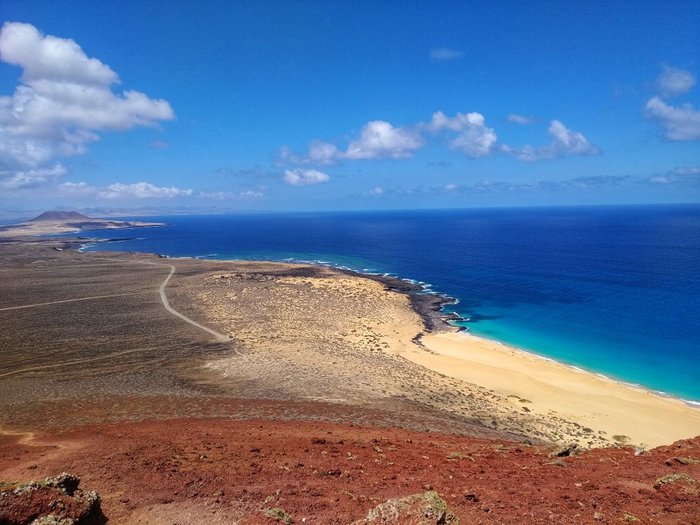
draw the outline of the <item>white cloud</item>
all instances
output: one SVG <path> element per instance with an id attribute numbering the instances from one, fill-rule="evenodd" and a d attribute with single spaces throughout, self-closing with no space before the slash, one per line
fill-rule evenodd
<path id="1" fill-rule="evenodd" d="M 598 154 L 598 149 L 591 145 L 582 133 L 569 130 L 560 120 L 554 120 L 550 122 L 549 134 L 554 138 L 553 147 L 560 153 L 566 153 L 582 155 Z"/>
<path id="2" fill-rule="evenodd" d="M 93 189 L 93 187 L 89 185 L 85 182 L 80 182 L 76 183 L 69 181 L 62 183 L 61 182 L 60 187 L 68 191 L 81 191 L 87 189 Z"/>
<path id="3" fill-rule="evenodd" d="M 131 184 L 114 183 L 109 185 L 106 189 L 99 190 L 97 194 L 98 198 L 113 199 L 126 199 L 130 198 L 143 199 L 157 199 L 190 196 L 194 193 L 192 189 L 182 189 L 174 187 L 160 187 L 148 182 L 139 182 Z"/>
<path id="4" fill-rule="evenodd" d="M 24 189 L 36 187 L 55 180 L 59 177 L 66 173 L 65 167 L 59 163 L 55 163 L 51 168 L 41 168 L 16 171 L 8 171 L 0 172 L 0 188 L 8 190 Z"/>
<path id="5" fill-rule="evenodd" d="M 312 185 L 326 182 L 330 180 L 330 178 L 327 174 L 317 170 L 310 169 L 306 170 L 302 169 L 295 169 L 291 170 L 286 170 L 283 179 L 285 183 L 295 186 Z"/>
<path id="6" fill-rule="evenodd" d="M 264 192 L 261 190 L 244 190 L 246 191 L 235 192 L 223 191 L 201 192 L 197 192 L 191 193 L 193 197 L 217 200 L 221 201 L 226 200 L 241 199 L 245 200 L 254 199 L 258 199 L 264 197 Z"/>
<path id="7" fill-rule="evenodd" d="M 33 25 L 7 21 L 0 30 L 0 60 L 22 68 L 21 82 L 11 96 L 0 96 L 0 169 L 20 171 L 28 169 L 45 169 L 47 163 L 60 156 L 84 154 L 88 144 L 99 139 L 98 131 L 109 130 L 123 131 L 138 126 L 156 126 L 159 121 L 172 120 L 175 114 L 167 101 L 152 99 L 140 92 L 131 90 L 116 95 L 110 87 L 119 81 L 117 73 L 97 59 L 88 57 L 74 40 L 42 35 Z"/>
<path id="8" fill-rule="evenodd" d="M 57 191 L 74 197 L 109 200 L 158 199 L 169 199 L 181 197 L 217 200 L 256 199 L 264 197 L 264 188 L 237 192 L 219 191 L 205 192 L 173 187 L 161 187 L 148 182 L 141 182 L 130 184 L 114 183 L 104 187 L 97 187 L 84 182 L 64 182 L 55 187 Z"/>
<path id="9" fill-rule="evenodd" d="M 501 146 L 501 151 L 514 156 L 520 160 L 531 162 L 559 157 L 567 155 L 595 155 L 599 154 L 598 148 L 591 144 L 588 140 L 582 133 L 570 130 L 560 120 L 551 120 L 548 132 L 553 139 L 547 146 L 535 147 L 529 144 L 519 148 L 511 147 L 507 145 Z"/>
<path id="10" fill-rule="evenodd" d="M 318 140 L 311 143 L 309 150 L 308 159 L 310 163 L 326 165 L 334 163 L 335 161 L 342 154 L 335 145 Z"/>
<path id="11" fill-rule="evenodd" d="M 651 183 L 656 184 L 670 184 L 675 182 L 675 178 L 671 177 L 668 175 L 655 175 L 646 180 Z"/>
<path id="12" fill-rule="evenodd" d="M 514 113 L 510 113 L 507 118 L 508 122 L 509 122 L 521 125 L 527 125 L 532 123 L 536 120 L 532 117 L 526 116 Z"/>
<path id="13" fill-rule="evenodd" d="M 452 192 L 458 189 L 458 187 L 457 185 L 453 183 L 450 183 L 444 186 L 444 190 L 448 192 Z"/>
<path id="14" fill-rule="evenodd" d="M 308 155 L 304 157 L 298 156 L 287 147 L 281 147 L 278 156 L 278 164 L 302 164 L 331 165 L 342 159 L 357 160 L 363 160 L 385 158 L 397 159 L 410 157 L 414 151 L 423 146 L 424 141 L 417 131 L 396 127 L 385 121 L 378 120 L 366 123 L 361 129 L 359 138 L 352 140 L 344 151 L 333 144 L 319 140 L 315 140 L 310 144 Z"/>
<path id="15" fill-rule="evenodd" d="M 383 194 L 384 192 L 383 188 L 378 186 L 370 190 L 370 195 L 378 196 Z"/>
<path id="16" fill-rule="evenodd" d="M 667 66 L 663 66 L 663 71 L 657 80 L 657 86 L 663 96 L 670 97 L 681 95 L 686 93 L 695 85 L 696 81 L 695 77 L 690 71 L 678 68 Z"/>
<path id="17" fill-rule="evenodd" d="M 368 122 L 361 130 L 360 138 L 350 143 L 346 151 L 342 156 L 349 159 L 402 158 L 410 157 L 413 151 L 423 146 L 423 140 L 417 133 L 404 129 L 392 126 L 389 122 L 377 120 Z"/>
<path id="18" fill-rule="evenodd" d="M 6 22 L 0 32 L 0 59 L 4 62 L 22 67 L 23 71 L 22 79 L 27 82 L 44 79 L 90 84 L 109 85 L 119 81 L 117 74 L 106 65 L 94 58 L 87 57 L 77 43 L 71 39 L 63 39 L 49 35 L 44 37 L 32 24 L 12 22 Z"/>
<path id="19" fill-rule="evenodd" d="M 442 48 L 435 48 L 430 50 L 430 56 L 431 60 L 436 61 L 451 61 L 459 59 L 463 57 L 464 53 L 460 51 L 444 47 Z"/>
<path id="20" fill-rule="evenodd" d="M 484 117 L 481 113 L 474 112 L 465 114 L 457 113 L 455 117 L 447 117 L 442 111 L 434 113 L 430 122 L 427 126 L 430 131 L 437 132 L 444 130 L 454 131 L 458 134 L 448 142 L 451 147 L 462 150 L 470 157 L 475 158 L 487 156 L 491 153 L 497 141 L 497 135 L 492 128 L 486 127 Z"/>
<path id="21" fill-rule="evenodd" d="M 675 168 L 670 172 L 677 175 L 700 175 L 700 166 L 693 166 L 691 167 L 681 167 Z"/>
<path id="22" fill-rule="evenodd" d="M 655 96 L 648 101 L 645 108 L 645 113 L 647 117 L 656 121 L 664 128 L 666 137 L 671 140 L 676 141 L 700 140 L 700 110 L 695 109 L 691 104 L 684 104 L 680 106 L 676 106 L 668 105 L 657 96 Z"/>

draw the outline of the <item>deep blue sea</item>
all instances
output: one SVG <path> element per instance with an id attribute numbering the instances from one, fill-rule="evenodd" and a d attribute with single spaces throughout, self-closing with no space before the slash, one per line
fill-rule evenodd
<path id="1" fill-rule="evenodd" d="M 210 215 L 146 218 L 168 223 L 167 227 L 120 231 L 94 231 L 89 234 L 105 238 L 132 235 L 139 238 L 122 242 L 97 244 L 87 249 L 153 252 L 167 255 L 227 259 L 301 260 L 322 262 L 367 272 L 386 273 L 430 284 L 430 289 L 459 299 L 453 309 L 471 321 L 463 323 L 471 332 L 602 374 L 695 401 L 700 400 L 700 205 L 676 206 L 484 209 L 437 211 L 408 211 Z"/>

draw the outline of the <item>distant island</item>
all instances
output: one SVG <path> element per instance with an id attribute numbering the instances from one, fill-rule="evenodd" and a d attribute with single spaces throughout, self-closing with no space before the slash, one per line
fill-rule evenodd
<path id="1" fill-rule="evenodd" d="M 132 221 L 117 221 L 90 217 L 75 211 L 46 211 L 29 221 L 0 227 L 0 238 L 7 238 L 25 236 L 46 235 L 78 232 L 83 230 L 104 229 L 122 229 L 129 228 L 163 226 L 164 223 Z"/>

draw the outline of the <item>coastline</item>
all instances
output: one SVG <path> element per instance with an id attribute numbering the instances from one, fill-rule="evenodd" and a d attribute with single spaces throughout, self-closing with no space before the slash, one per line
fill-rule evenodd
<path id="1" fill-rule="evenodd" d="M 427 333 L 450 333 L 463 335 L 547 361 L 551 361 L 571 370 L 592 375 L 608 381 L 647 392 L 660 397 L 682 402 L 692 408 L 700 408 L 700 399 L 696 400 L 686 399 L 679 395 L 650 388 L 641 383 L 629 381 L 578 365 L 559 360 L 540 353 L 535 349 L 527 348 L 474 333 L 470 330 L 452 324 L 451 321 L 464 320 L 461 316 L 454 312 L 445 311 L 446 306 L 457 304 L 459 300 L 449 295 L 432 290 L 432 285 L 409 278 L 388 274 L 382 274 L 353 269 L 327 262 L 317 261 L 298 261 L 290 259 L 270 260 L 279 263 L 305 264 L 331 268 L 357 276 L 372 279 L 384 284 L 391 290 L 406 294 L 409 298 L 413 307 L 425 324 Z M 205 260 L 226 262 L 230 259 L 205 258 Z M 416 337 L 416 342 L 420 344 L 421 334 Z M 200 259 L 196 257 L 189 258 Z"/>
<path id="2" fill-rule="evenodd" d="M 641 277 L 622 260 L 597 268 L 594 253 L 589 262 L 601 278 L 586 276 L 588 265 L 569 265 L 560 257 L 544 257 L 541 268 L 536 264 L 522 264 L 520 278 L 509 273 L 509 265 L 534 260 L 532 250 L 521 254 L 517 251 L 499 253 L 494 242 L 464 250 L 439 236 L 425 245 L 435 245 L 440 250 L 413 250 L 403 230 L 421 222 L 411 219 L 397 233 L 390 229 L 394 218 L 388 219 L 386 243 L 378 232 L 367 238 L 372 244 L 328 244 L 310 228 L 308 240 L 304 233 L 314 218 L 289 216 L 291 225 L 277 231 L 277 221 L 263 213 L 261 218 L 239 217 L 204 218 L 188 217 L 151 219 L 169 222 L 164 231 L 144 231 L 143 238 L 111 247 L 106 245 L 94 247 L 89 250 L 120 250 L 163 253 L 195 257 L 203 260 L 228 259 L 273 260 L 283 262 L 323 264 L 336 268 L 350 268 L 363 274 L 389 274 L 398 278 L 416 278 L 413 282 L 460 297 L 461 305 L 445 307 L 472 322 L 452 324 L 466 327 L 473 333 L 595 373 L 599 372 L 619 381 L 642 385 L 648 389 L 683 399 L 700 401 L 700 394 L 692 365 L 699 333 L 690 313 L 696 310 L 698 293 L 693 293 L 699 282 L 691 260 L 679 259 L 683 272 L 672 271 L 666 279 L 658 282 L 656 266 L 647 264 Z M 286 228 L 294 228 L 296 241 L 275 242 L 275 237 Z M 439 219 L 442 227 L 472 216 L 459 214 L 452 219 Z M 230 229 L 232 243 L 218 233 L 217 222 Z M 247 241 L 247 234 L 236 233 L 259 225 L 262 229 Z M 690 277 L 689 286 L 682 287 L 675 281 Z M 666 249 L 664 260 L 674 261 L 672 250 Z M 648 280 L 649 289 L 635 284 L 641 278 Z M 653 261 L 654 251 L 646 250 L 645 261 Z M 362 221 L 358 220 L 348 225 L 361 231 Z M 567 278 L 549 278 L 559 275 L 555 266 L 561 268 Z M 96 237 L 111 236 L 108 232 L 93 232 Z M 506 236 L 498 245 L 506 245 L 513 240 Z M 495 214 L 492 218 L 497 221 L 510 215 Z M 385 221 L 372 217 L 373 224 L 383 225 Z M 462 252 L 468 264 L 457 263 Z M 580 250 L 567 241 L 565 249 Z M 195 243 L 180 242 L 191 237 Z M 664 325 L 670 333 L 664 336 Z"/>
<path id="3" fill-rule="evenodd" d="M 414 309 L 421 317 L 426 326 L 427 334 L 421 334 L 415 339 L 419 345 L 423 335 L 433 335 L 437 333 L 447 333 L 460 335 L 539 359 L 548 362 L 552 362 L 573 371 L 592 375 L 604 380 L 616 383 L 622 386 L 637 389 L 664 398 L 681 402 L 691 407 L 700 409 L 700 399 L 696 400 L 686 399 L 678 395 L 654 389 L 639 383 L 628 381 L 591 369 L 556 359 L 540 353 L 536 349 L 524 348 L 513 344 L 477 334 L 468 329 L 454 325 L 450 322 L 464 319 L 458 313 L 445 311 L 445 307 L 458 303 L 458 299 L 446 294 L 432 290 L 430 284 L 418 282 L 413 279 L 393 275 L 370 273 L 352 269 L 340 268 L 356 275 L 376 280 L 385 284 L 391 289 L 408 295 Z M 317 264 L 340 269 L 332 264 L 311 262 L 305 262 L 304 264 Z"/>
<path id="4" fill-rule="evenodd" d="M 700 435 L 700 410 L 677 399 L 618 382 L 539 355 L 476 336 L 460 334 L 441 307 L 455 300 L 431 290 L 425 284 L 394 276 L 369 274 L 325 264 L 185 258 L 123 252 L 101 255 L 131 260 L 157 257 L 181 268 L 166 291 L 171 302 L 201 323 L 232 337 L 227 355 L 212 356 L 197 374 L 248 396 L 237 385 L 250 385 L 253 393 L 288 399 L 314 400 L 361 406 L 408 402 L 442 412 L 446 416 L 525 439 L 591 447 L 632 444 L 646 448 Z M 92 241 L 64 238 L 46 244 L 69 248 Z M 360 385 L 353 384 L 359 373 L 366 380 Z M 160 286 L 163 276 L 154 282 Z"/>
<path id="5" fill-rule="evenodd" d="M 391 286 L 398 280 L 406 285 L 404 293 L 409 295 L 413 307 L 426 324 L 426 332 L 415 337 L 415 342 L 427 351 L 406 353 L 404 357 L 419 365 L 444 375 L 491 389 L 512 399 L 529 413 L 545 415 L 555 412 L 560 416 L 613 439 L 619 445 L 633 444 L 645 449 L 663 445 L 700 434 L 700 403 L 624 381 L 496 340 L 473 334 L 449 323 L 457 314 L 442 311 L 444 306 L 455 300 L 451 297 L 431 291 L 409 279 L 380 276 L 377 280 Z"/>
<path id="6" fill-rule="evenodd" d="M 494 340 L 464 332 L 448 322 L 456 318 L 456 314 L 442 311 L 445 305 L 454 303 L 454 298 L 432 291 L 422 283 L 397 276 L 366 273 L 327 263 L 294 262 L 286 261 L 276 263 L 330 268 L 343 274 L 380 283 L 388 290 L 407 297 L 412 311 L 419 316 L 423 324 L 422 329 L 415 327 L 416 334 L 408 344 L 405 337 L 390 347 L 403 346 L 404 350 L 397 353 L 400 357 L 442 376 L 475 385 L 502 396 L 508 401 L 510 410 L 523 412 L 527 415 L 569 422 L 583 431 L 579 437 L 561 435 L 564 441 L 573 442 L 583 447 L 590 446 L 589 437 L 596 436 L 616 445 L 634 445 L 644 449 L 669 444 L 675 441 L 700 435 L 700 407 L 681 398 L 622 381 Z M 226 259 L 206 259 L 226 263 Z M 237 261 L 251 263 L 258 261 Z"/>
<path id="7" fill-rule="evenodd" d="M 473 335 L 448 333 L 423 336 L 420 340 L 432 354 L 412 354 L 408 357 L 418 364 L 463 381 L 472 382 L 505 395 L 530 413 L 543 415 L 555 412 L 557 416 L 578 423 L 582 427 L 607 436 L 620 445 L 633 444 L 643 448 L 655 447 L 697 435 L 700 431 L 700 409 L 674 397 L 661 395 L 645 388 L 619 382 L 613 379 L 564 364 L 554 360 Z"/>
<path id="8" fill-rule="evenodd" d="M 613 441 L 621 445 L 634 444 L 644 448 L 655 447 L 700 434 L 700 402 L 653 390 L 642 385 L 623 381 L 601 373 L 563 362 L 528 349 L 524 349 L 496 340 L 477 335 L 449 323 L 458 315 L 443 310 L 446 305 L 453 304 L 454 298 L 432 291 L 410 279 L 389 277 L 387 282 L 390 286 L 397 279 L 406 284 L 406 292 L 411 298 L 412 306 L 425 322 L 427 330 L 415 338 L 415 342 L 427 350 L 429 354 L 409 353 L 405 357 L 422 366 L 442 374 L 488 388 L 515 399 L 531 412 L 546 414 L 554 410 L 563 417 L 577 422 L 585 428 L 593 427 L 599 432 L 613 437 Z M 617 406 L 603 399 L 598 403 L 591 403 L 591 396 L 614 399 L 619 404 L 625 404 L 624 409 L 609 409 Z M 571 395 L 577 396 L 577 403 L 571 403 Z M 629 410 L 639 410 L 630 417 Z M 499 379 L 505 371 L 508 377 Z M 580 391 L 574 392 L 574 384 Z"/>

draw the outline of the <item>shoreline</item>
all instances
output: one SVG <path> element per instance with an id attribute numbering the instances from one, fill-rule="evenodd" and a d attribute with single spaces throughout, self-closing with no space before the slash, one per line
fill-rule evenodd
<path id="1" fill-rule="evenodd" d="M 651 448 L 700 434 L 700 408 L 679 398 L 660 394 L 646 388 L 626 383 L 523 350 L 471 334 L 455 333 L 426 335 L 421 340 L 432 354 L 424 355 L 414 354 L 409 357 L 416 363 L 436 371 L 464 381 L 471 382 L 511 398 L 533 414 L 552 414 L 612 438 L 620 445 L 636 445 L 643 449 Z"/>
<path id="2" fill-rule="evenodd" d="M 432 284 L 388 273 L 380 273 L 355 269 L 342 265 L 326 261 L 288 258 L 254 260 L 234 258 L 230 259 L 205 256 L 172 256 L 165 254 L 145 252 L 127 252 L 123 253 L 150 255 L 165 259 L 181 259 L 220 262 L 270 262 L 284 264 L 299 264 L 329 268 L 352 275 L 370 279 L 382 283 L 391 290 L 408 296 L 412 307 L 426 325 L 427 333 L 419 333 L 413 342 L 420 345 L 422 336 L 443 333 L 458 334 L 480 340 L 488 344 L 492 344 L 564 367 L 573 371 L 589 375 L 627 387 L 634 388 L 659 397 L 681 402 L 689 407 L 700 411 L 700 400 L 685 399 L 679 395 L 653 389 L 643 384 L 629 381 L 578 365 L 559 360 L 540 353 L 535 349 L 525 348 L 506 342 L 476 334 L 468 329 L 453 325 L 449 322 L 463 318 L 455 312 L 445 312 L 444 307 L 459 304 L 459 299 L 444 293 L 432 290 Z M 79 252 L 90 253 L 89 245 L 115 242 L 122 239 L 91 239 L 86 241 L 78 238 L 71 243 Z"/>
<path id="3" fill-rule="evenodd" d="M 593 375 L 606 381 L 611 381 L 625 387 L 634 388 L 645 391 L 657 396 L 681 402 L 692 408 L 700 409 L 700 401 L 695 401 L 691 399 L 686 399 L 678 395 L 651 388 L 640 383 L 634 383 L 605 374 L 594 370 L 590 370 L 579 365 L 575 365 L 537 353 L 537 351 L 525 348 L 486 337 L 470 332 L 465 332 L 460 329 L 459 334 L 466 335 L 490 343 L 506 347 L 511 349 L 544 361 L 555 363 L 568 368 L 575 372 Z"/>
<path id="4" fill-rule="evenodd" d="M 512 343 L 506 342 L 491 338 L 475 333 L 468 328 L 452 325 L 451 321 L 463 320 L 462 316 L 455 312 L 445 312 L 444 307 L 459 304 L 459 299 L 432 289 L 432 284 L 401 276 L 390 274 L 379 274 L 341 267 L 328 263 L 323 263 L 304 260 L 303 264 L 325 266 L 346 271 L 362 277 L 372 278 L 389 286 L 397 291 L 408 295 L 414 308 L 424 321 L 428 330 L 428 335 L 432 333 L 453 333 L 475 338 L 489 344 L 493 344 L 563 366 L 577 372 L 588 374 L 616 383 L 622 386 L 634 388 L 668 399 L 679 401 L 693 408 L 700 409 L 700 398 L 696 400 L 688 399 L 676 394 L 654 389 L 643 384 L 629 381 L 598 371 L 557 359 L 540 353 L 535 349 L 525 348 Z M 274 262 L 286 262 L 281 259 Z M 420 343 L 420 335 L 416 342 Z M 217 259 L 223 262 L 227 259 Z"/>
<path id="5" fill-rule="evenodd" d="M 482 336 L 472 332 L 459 329 L 456 333 L 462 335 L 471 337 L 482 341 L 489 344 L 493 344 L 502 347 L 548 362 L 554 363 L 560 365 L 578 373 L 593 375 L 603 380 L 610 381 L 625 387 L 638 389 L 660 397 L 681 402 L 692 408 L 700 409 L 700 401 L 686 399 L 678 395 L 658 390 L 648 387 L 641 383 L 630 382 L 607 374 L 563 361 L 541 354 L 534 350 Z"/>
<path id="6" fill-rule="evenodd" d="M 581 373 L 588 374 L 616 383 L 622 386 L 634 388 L 668 399 L 679 401 L 691 407 L 700 410 L 700 400 L 685 399 L 679 395 L 657 390 L 640 383 L 633 382 L 578 365 L 556 359 L 540 353 L 535 349 L 526 348 L 507 342 L 477 334 L 466 328 L 453 325 L 449 322 L 463 319 L 458 313 L 444 311 L 445 306 L 459 304 L 459 299 L 444 293 L 433 290 L 431 284 L 409 278 L 387 273 L 366 272 L 327 262 L 310 260 L 282 259 L 259 260 L 210 258 L 206 256 L 181 256 L 175 257 L 159 254 L 149 254 L 165 258 L 199 260 L 217 262 L 272 262 L 284 264 L 302 264 L 330 268 L 356 276 L 372 279 L 385 285 L 391 290 L 408 295 L 413 308 L 426 324 L 427 335 L 434 333 L 450 333 L 468 336 L 546 361 L 551 362 Z M 419 334 L 416 338 L 418 345 L 423 334 Z M 147 255 L 147 252 L 125 252 Z"/>
<path id="7" fill-rule="evenodd" d="M 168 291 L 168 297 L 201 323 L 230 336 L 238 351 L 206 361 L 206 373 L 217 372 L 213 383 L 250 385 L 264 377 L 277 377 L 269 388 L 286 399 L 343 398 L 345 403 L 365 404 L 367 399 L 410 399 L 483 426 L 516 433 L 560 444 L 573 443 L 586 447 L 635 444 L 646 448 L 700 435 L 700 410 L 684 400 L 631 385 L 510 345 L 471 334 L 464 334 L 448 322 L 453 317 L 442 309 L 456 299 L 434 291 L 427 284 L 391 275 L 366 273 L 329 264 L 239 260 L 179 257 L 121 251 L 112 254 L 182 262 L 185 272 Z M 47 246 L 70 248 L 89 245 L 93 238 L 51 240 Z M 353 386 L 351 369 L 363 368 L 366 386 Z M 263 294 L 258 301 L 237 303 L 242 294 Z M 340 396 L 327 380 L 332 377 L 344 385 Z M 337 309 L 333 318 L 316 318 L 329 307 Z M 207 265 L 196 273 L 187 273 L 201 263 Z M 281 285 L 269 288 L 265 283 Z M 288 377 L 283 384 L 278 377 Z"/>
<path id="8" fill-rule="evenodd" d="M 411 310 L 422 320 L 424 327 L 411 341 L 416 348 L 401 352 L 399 356 L 430 371 L 493 391 L 509 399 L 516 398 L 516 408 L 540 417 L 552 417 L 570 422 L 587 432 L 610 439 L 612 444 L 638 446 L 643 449 L 669 444 L 677 440 L 700 435 L 700 407 L 682 398 L 623 381 L 498 341 L 465 332 L 448 322 L 458 315 L 443 311 L 444 306 L 454 303 L 456 299 L 430 289 L 430 285 L 393 275 L 367 273 L 327 263 L 300 262 L 287 260 L 277 262 L 331 268 L 353 277 L 370 279 L 408 298 Z M 491 346 L 485 353 L 497 365 L 490 370 L 478 369 L 479 351 Z M 590 446 L 586 435 L 575 438 L 569 437 L 565 439 L 584 447 Z M 443 343 L 458 342 L 457 355 Z M 510 376 L 504 383 L 492 379 L 503 374 Z M 464 372 L 465 368 L 477 368 L 477 372 Z M 227 259 L 205 259 L 210 261 L 227 262 Z"/>

